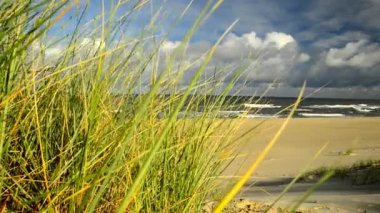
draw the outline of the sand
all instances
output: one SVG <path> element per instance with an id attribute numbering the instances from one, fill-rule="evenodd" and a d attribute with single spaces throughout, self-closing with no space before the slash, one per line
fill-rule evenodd
<path id="1" fill-rule="evenodd" d="M 299 173 L 307 164 L 311 160 L 318 150 L 328 143 L 326 147 L 315 161 L 311 165 L 310 169 L 323 166 L 336 165 L 349 165 L 360 160 L 375 159 L 380 159 L 380 118 L 294 118 L 290 123 L 281 137 L 262 164 L 254 176 L 261 178 L 291 177 Z M 256 157 L 266 144 L 273 136 L 285 119 L 273 119 L 267 120 L 259 127 L 248 135 L 247 138 L 240 142 L 237 148 L 239 156 L 224 174 L 228 175 L 241 174 Z M 257 119 L 245 119 L 239 132 L 243 132 L 254 127 L 263 120 Z"/>
<path id="2" fill-rule="evenodd" d="M 253 199 L 265 202 L 269 202 L 274 199 L 290 179 L 306 168 L 310 170 L 324 166 L 337 166 L 350 165 L 356 162 L 371 159 L 380 161 L 380 118 L 294 118 L 291 122 L 278 142 L 270 152 L 239 196 Z M 335 208 L 348 211 L 373 210 L 380 210 L 380 186 L 363 186 L 353 187 L 342 181 L 326 183 L 327 188 L 322 188 L 309 198 L 315 207 L 328 205 L 329 209 Z M 259 127 L 250 133 L 245 140 L 239 142 L 237 146 L 239 157 L 235 159 L 221 177 L 232 181 L 244 172 L 271 138 L 285 119 L 268 119 Z M 280 203 L 286 205 L 306 190 L 310 185 L 297 184 Z M 257 119 L 244 119 L 242 126 L 239 131 L 240 133 L 254 127 L 263 120 Z M 313 156 L 327 143 L 326 147 L 314 161 Z M 259 187 L 250 187 L 249 185 L 258 181 Z"/>

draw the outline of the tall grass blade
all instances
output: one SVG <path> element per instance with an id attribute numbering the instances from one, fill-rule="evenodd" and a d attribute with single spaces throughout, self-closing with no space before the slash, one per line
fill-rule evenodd
<path id="1" fill-rule="evenodd" d="M 250 177 L 256 170 L 266 156 L 278 140 L 283 132 L 290 121 L 292 117 L 300 102 L 303 95 L 306 83 L 304 83 L 302 88 L 294 105 L 291 111 L 288 116 L 274 136 L 257 158 L 251 165 L 244 174 L 232 188 L 223 198 L 217 206 L 215 210 L 213 211 L 216 213 L 220 213 L 228 204 L 235 196 L 247 181 Z"/>

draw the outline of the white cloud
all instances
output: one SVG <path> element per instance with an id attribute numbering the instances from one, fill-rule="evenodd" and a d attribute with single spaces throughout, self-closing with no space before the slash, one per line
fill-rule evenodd
<path id="1" fill-rule="evenodd" d="M 232 33 L 230 33 L 222 43 L 219 48 L 231 49 L 232 51 L 234 48 L 245 47 L 257 49 L 261 47 L 263 43 L 262 39 L 258 37 L 257 36 L 255 32 L 251 32 L 249 33 L 244 34 L 241 36 L 237 36 L 236 34 Z"/>
<path id="2" fill-rule="evenodd" d="M 302 74 L 304 79 L 308 79 L 309 85 L 316 86 L 320 86 L 328 83 L 327 87 L 336 88 L 343 88 L 347 89 L 353 87 L 357 87 L 356 90 L 360 87 L 367 88 L 377 86 L 379 86 L 380 72 L 380 44 L 372 42 L 363 39 L 358 41 L 351 41 L 338 48 L 331 48 L 324 51 L 319 54 L 314 56 L 315 60 L 313 60 L 310 67 Z"/>
<path id="3" fill-rule="evenodd" d="M 49 65 L 56 62 L 63 53 L 64 49 L 64 47 L 59 43 L 52 46 L 48 46 L 44 43 L 39 40 L 37 40 L 32 43 L 30 51 L 34 54 L 29 54 L 33 66 L 38 67 L 48 64 Z M 40 53 L 43 53 L 44 58 L 40 57 Z"/>
<path id="4" fill-rule="evenodd" d="M 88 38 L 83 38 L 81 42 L 80 41 L 80 45 L 81 47 L 85 47 L 93 49 L 98 49 L 100 47 L 104 48 L 104 45 L 101 40 L 100 38 L 94 38 L 96 39 Z"/>
<path id="5" fill-rule="evenodd" d="M 290 43 L 294 43 L 296 42 L 292 36 L 287 34 L 276 32 L 272 32 L 267 34 L 264 43 L 267 46 L 274 44 L 278 49 L 284 48 L 283 47 L 286 45 Z"/>
<path id="6" fill-rule="evenodd" d="M 178 41 L 164 41 L 161 46 L 160 49 L 161 47 L 161 51 L 165 52 L 169 52 L 172 51 L 180 45 L 180 42 Z"/>
<path id="7" fill-rule="evenodd" d="M 310 60 L 310 56 L 309 55 L 305 53 L 301 53 L 298 58 L 298 62 L 301 63 L 302 63 L 306 62 Z"/>
<path id="8" fill-rule="evenodd" d="M 369 36 L 366 34 L 362 32 L 358 31 L 352 31 L 342 34 L 338 35 L 332 34 L 328 34 L 324 37 L 316 39 L 315 38 L 316 41 L 312 44 L 316 47 L 326 49 L 326 48 L 337 47 L 341 46 L 349 42 L 357 41 L 362 40 L 368 40 Z"/>
<path id="9" fill-rule="evenodd" d="M 243 65 L 248 68 L 242 76 L 242 79 L 249 81 L 271 82 L 275 80 L 284 80 L 287 78 L 292 77 L 291 73 L 296 65 L 309 61 L 310 57 L 308 54 L 300 52 L 297 42 L 291 35 L 279 32 L 271 32 L 260 38 L 255 32 L 251 32 L 240 35 L 237 35 L 233 33 L 228 34 L 225 39 L 221 42 L 217 48 L 213 58 L 209 65 L 209 70 L 214 72 L 213 66 L 225 67 L 231 65 L 235 67 Z M 203 41 L 189 44 L 186 55 L 186 60 L 193 61 L 198 58 L 203 54 L 211 47 L 212 43 Z M 161 49 L 165 51 L 173 50 L 180 43 L 177 41 L 165 41 Z M 233 68 L 229 73 L 233 72 Z"/>
<path id="10" fill-rule="evenodd" d="M 240 50 L 237 48 L 249 48 L 255 50 L 266 48 L 275 47 L 278 49 L 284 48 L 288 44 L 293 43 L 297 43 L 292 36 L 284 33 L 277 32 L 273 32 L 266 34 L 265 39 L 258 37 L 256 33 L 252 31 L 253 32 L 243 34 L 239 36 L 231 32 L 222 43 L 219 48 L 231 49 Z"/>
<path id="11" fill-rule="evenodd" d="M 43 63 L 51 65 L 56 63 L 65 53 L 65 51 L 70 50 L 67 46 L 69 41 L 65 40 L 62 40 L 59 42 L 52 45 L 48 45 L 47 42 L 42 42 L 39 40 L 35 40 L 32 44 L 30 49 L 36 56 L 43 52 L 44 56 L 44 59 Z M 100 38 L 89 38 L 85 37 L 80 39 L 76 45 L 76 53 L 75 60 L 79 60 L 83 56 L 88 54 L 93 56 L 99 49 L 103 49 L 105 45 Z M 38 63 L 36 60 L 34 63 Z M 38 64 L 41 65 L 43 64 Z"/>
<path id="12" fill-rule="evenodd" d="M 259 37 L 254 31 L 249 33 L 238 36 L 234 34 L 230 34 L 220 45 L 217 50 L 214 60 L 219 61 L 219 64 L 223 63 L 234 63 L 239 64 L 243 63 L 252 65 L 243 76 L 247 80 L 261 81 L 270 82 L 276 80 L 283 80 L 289 77 L 294 68 L 297 64 L 306 62 L 310 59 L 309 55 L 300 52 L 297 42 L 291 35 L 279 32 L 270 32 L 263 38 Z"/>
<path id="13" fill-rule="evenodd" d="M 344 47 L 340 48 L 332 48 L 328 50 L 325 61 L 326 65 L 332 67 L 345 67 L 343 66 L 362 68 L 367 68 L 372 67 L 380 63 L 380 46 L 375 43 L 371 43 L 366 40 L 359 40 L 361 41 L 347 43 Z"/>

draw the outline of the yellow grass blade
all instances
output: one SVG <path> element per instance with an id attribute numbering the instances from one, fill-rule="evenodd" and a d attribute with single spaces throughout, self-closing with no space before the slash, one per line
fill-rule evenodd
<path id="1" fill-rule="evenodd" d="M 219 213 L 223 210 L 239 191 L 247 181 L 250 177 L 256 170 L 266 156 L 278 140 L 284 131 L 286 127 L 289 123 L 292 117 L 300 102 L 304 92 L 305 87 L 305 83 L 304 83 L 302 88 L 294 105 L 292 109 L 287 118 L 282 125 L 270 142 L 269 142 L 265 148 L 259 155 L 257 158 L 245 173 L 238 181 L 222 200 L 218 205 L 214 211 L 214 213 Z"/>
<path id="2" fill-rule="evenodd" d="M 277 202 L 281 200 L 281 199 L 294 184 L 300 179 L 302 175 L 304 175 L 307 170 L 317 158 L 318 158 L 328 145 L 330 143 L 326 142 L 315 154 L 311 160 L 307 163 L 304 169 L 302 169 L 300 173 L 289 183 L 281 193 L 272 203 L 268 208 L 266 212 L 268 212 Z"/>

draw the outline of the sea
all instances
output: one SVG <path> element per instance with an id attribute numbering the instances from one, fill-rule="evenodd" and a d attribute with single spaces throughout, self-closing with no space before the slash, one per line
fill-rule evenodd
<path id="1" fill-rule="evenodd" d="M 380 117 L 380 100 L 339 99 L 321 98 L 307 98 L 302 100 L 302 101 L 296 110 L 293 117 L 300 118 L 320 118 L 343 117 Z M 218 112 L 218 117 L 225 118 L 234 118 L 238 117 L 245 118 L 279 118 L 288 116 L 292 106 L 295 102 L 297 98 L 269 97 L 258 98 L 240 97 L 235 96 L 233 97 L 229 97 L 228 100 Z M 191 113 L 190 117 L 198 116 L 202 114 L 202 109 Z M 187 116 L 182 114 L 180 117 L 188 117 L 189 113 L 187 111 Z"/>

